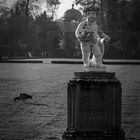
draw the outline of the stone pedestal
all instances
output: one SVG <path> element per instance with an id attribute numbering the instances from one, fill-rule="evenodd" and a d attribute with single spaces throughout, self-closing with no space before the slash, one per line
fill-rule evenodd
<path id="1" fill-rule="evenodd" d="M 66 131 L 64 132 L 63 136 L 63 140 L 124 140 L 125 135 L 123 130 L 121 128 L 121 99 L 122 93 L 121 84 L 119 80 L 115 77 L 115 73 L 107 72 L 76 72 L 75 71 L 73 80 L 69 81 L 68 86 L 68 127 Z"/>

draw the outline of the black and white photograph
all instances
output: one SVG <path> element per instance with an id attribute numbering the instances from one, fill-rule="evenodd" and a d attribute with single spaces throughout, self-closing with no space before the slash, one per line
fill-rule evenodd
<path id="1" fill-rule="evenodd" d="M 0 140 L 140 140 L 140 0 L 0 0 Z"/>

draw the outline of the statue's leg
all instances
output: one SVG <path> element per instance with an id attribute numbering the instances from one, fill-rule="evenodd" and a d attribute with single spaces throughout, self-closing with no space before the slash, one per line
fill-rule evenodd
<path id="1" fill-rule="evenodd" d="M 94 55 L 92 50 L 90 50 L 90 54 L 91 54 L 92 52 L 92 56 L 90 55 L 91 57 L 90 56 L 89 63 L 90 68 L 91 67 L 95 67 L 97 63 L 96 64 L 96 59 Z"/>
<path id="2" fill-rule="evenodd" d="M 97 65 L 96 59 L 94 53 L 94 48 L 97 44 L 97 42 L 94 46 L 90 47 L 90 53 L 92 53 L 93 54 L 90 60 L 90 66 L 94 66 L 93 67 Z"/>
<path id="3" fill-rule="evenodd" d="M 97 46 L 100 44 L 96 44 L 93 48 L 93 52 L 96 59 L 96 62 L 98 66 L 102 66 L 103 65 L 102 62 L 102 54 L 100 46 Z"/>
<path id="4" fill-rule="evenodd" d="M 89 45 L 81 44 L 82 58 L 84 64 L 84 68 L 89 67 L 89 63 L 90 51 L 90 46 Z"/>
<path id="5" fill-rule="evenodd" d="M 93 53 L 92 58 L 91 60 L 90 58 L 90 66 L 96 66 L 97 65 L 95 55 Z"/>
<path id="6" fill-rule="evenodd" d="M 101 48 L 102 58 L 104 55 L 104 50 L 105 46 L 104 45 L 104 41 L 100 41 L 102 42 L 99 42 L 99 47 Z"/>

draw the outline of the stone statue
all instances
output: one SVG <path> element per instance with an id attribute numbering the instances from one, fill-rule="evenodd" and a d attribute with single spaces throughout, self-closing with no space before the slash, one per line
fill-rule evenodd
<path id="1" fill-rule="evenodd" d="M 102 61 L 104 53 L 104 41 L 109 41 L 110 39 L 110 37 L 104 33 L 102 32 L 100 27 L 97 23 L 97 18 L 99 9 L 98 8 L 93 6 L 88 6 L 90 7 L 86 7 L 83 12 L 84 12 L 87 18 L 86 19 L 86 20 L 81 22 L 78 26 L 75 33 L 76 36 L 80 42 L 81 49 L 82 53 L 82 58 L 84 65 L 84 71 L 95 71 L 97 70 L 102 71 L 106 71 L 106 67 L 103 65 Z M 93 54 L 92 58 L 90 58 L 91 54 Z"/>

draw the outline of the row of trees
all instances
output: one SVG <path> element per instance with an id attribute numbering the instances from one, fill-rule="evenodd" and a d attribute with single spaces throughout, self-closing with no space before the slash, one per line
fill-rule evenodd
<path id="1" fill-rule="evenodd" d="M 26 51 L 26 52 L 32 50 L 34 46 L 34 48 L 40 47 L 40 51 L 41 49 L 43 50 L 48 48 L 44 48 L 44 45 L 40 46 L 39 47 L 41 38 L 42 39 L 47 40 L 47 32 L 50 31 L 59 30 L 59 28 L 54 20 L 53 20 L 55 16 L 55 13 L 60 3 L 59 0 L 17 0 L 13 5 L 13 6 L 9 8 L 6 3 L 6 1 L 2 1 L 4 2 L 0 4 L 0 51 L 6 54 L 6 56 L 8 52 L 9 56 L 15 55 L 15 54 L 19 47 L 20 47 Z M 45 2 L 46 4 L 46 12 L 42 13 L 42 6 Z"/>
<path id="2" fill-rule="evenodd" d="M 111 59 L 111 57 L 114 58 L 114 56 L 118 56 L 121 58 L 140 58 L 139 56 L 140 50 L 140 15 L 139 17 L 140 11 L 140 0 L 75 0 L 75 3 L 80 5 L 82 10 L 85 6 L 90 5 L 97 6 L 100 8 L 100 12 L 99 17 L 102 24 L 102 27 L 105 32 L 109 32 L 108 33 L 111 37 L 110 48 L 110 52 L 108 55 Z M 112 56 L 110 55 L 111 53 L 112 55 Z"/>
<path id="3" fill-rule="evenodd" d="M 6 4 L 6 0 L 3 0 L 3 3 L 0 3 L 0 51 L 7 55 L 9 52 L 9 56 L 16 52 L 19 48 L 23 48 L 26 52 L 39 49 L 40 50 L 36 52 L 43 51 L 43 52 L 47 51 L 47 33 L 50 31 L 60 31 L 59 26 L 58 28 L 57 23 L 54 19 L 57 10 L 59 6 L 60 2 L 59 0 L 17 0 L 13 6 L 9 8 Z M 76 4 L 80 5 L 80 10 L 82 10 L 85 6 L 90 5 L 97 5 L 100 9 L 100 20 L 102 24 L 103 30 L 113 32 L 111 42 L 112 47 L 109 47 L 113 50 L 115 50 L 114 53 L 118 52 L 118 55 L 122 54 L 123 58 L 126 58 L 126 52 L 129 55 L 139 53 L 139 44 L 140 21 L 140 17 L 139 15 L 140 11 L 139 7 L 140 7 L 140 0 L 75 0 Z M 46 12 L 40 14 L 42 11 L 42 4 L 46 2 Z"/>
<path id="4" fill-rule="evenodd" d="M 81 6 L 81 11 L 85 6 L 90 5 L 98 6 L 100 9 L 101 19 L 105 25 L 104 20 L 107 20 L 107 30 L 116 31 L 114 30 L 118 31 L 118 29 L 124 31 L 140 31 L 140 15 L 139 17 L 140 9 L 140 1 L 138 0 L 75 0 L 75 2 L 76 4 Z"/>

